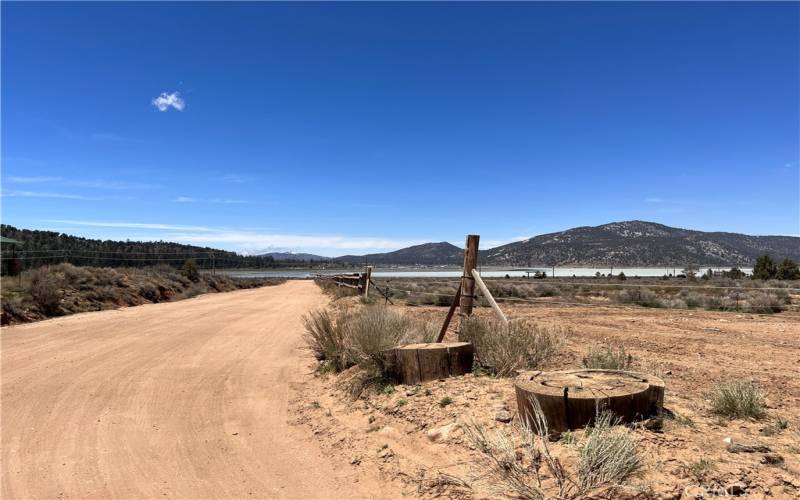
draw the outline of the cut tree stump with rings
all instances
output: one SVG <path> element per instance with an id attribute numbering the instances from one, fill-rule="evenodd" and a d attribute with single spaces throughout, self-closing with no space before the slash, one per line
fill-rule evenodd
<path id="1" fill-rule="evenodd" d="M 653 375 L 626 371 L 591 369 L 578 369 L 552 372 L 530 371 L 521 373 L 515 381 L 515 390 L 520 418 L 533 427 L 534 423 L 532 397 L 537 399 L 550 430 L 558 432 L 580 428 L 593 423 L 598 411 L 609 410 L 623 422 L 631 422 L 647 418 L 660 412 L 663 406 L 665 385 L 663 380 Z"/>

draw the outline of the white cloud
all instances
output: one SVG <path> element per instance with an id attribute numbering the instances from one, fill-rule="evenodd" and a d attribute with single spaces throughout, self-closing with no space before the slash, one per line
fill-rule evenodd
<path id="1" fill-rule="evenodd" d="M 247 200 L 235 199 L 226 199 L 220 198 L 206 199 L 183 196 L 179 196 L 173 201 L 179 203 L 211 203 L 234 204 L 245 204 L 249 202 Z"/>
<path id="2" fill-rule="evenodd" d="M 19 183 L 45 183 L 58 181 L 62 180 L 62 177 L 36 176 L 12 176 L 8 177 L 8 182 Z"/>
<path id="3" fill-rule="evenodd" d="M 321 248 L 359 250 L 393 250 L 413 245 L 424 243 L 424 240 L 401 240 L 367 237 L 356 237 L 332 235 L 307 235 L 285 234 L 273 234 L 231 230 L 222 230 L 202 234 L 178 233 L 170 235 L 169 240 L 187 243 L 212 243 L 232 245 L 242 249 L 256 249 L 268 247 L 296 248 L 300 249 Z"/>
<path id="4" fill-rule="evenodd" d="M 226 183 L 237 184 L 243 184 L 249 182 L 251 179 L 248 177 L 237 174 L 228 174 L 212 178 L 211 180 L 214 180 Z"/>
<path id="5" fill-rule="evenodd" d="M 100 180 L 84 181 L 70 181 L 65 184 L 73 186 L 101 189 L 122 190 L 153 189 L 159 187 L 155 185 L 135 182 L 111 181 L 99 179 Z"/>
<path id="6" fill-rule="evenodd" d="M 185 101 L 180 96 L 179 92 L 168 93 L 165 92 L 152 100 L 152 104 L 160 111 L 163 112 L 167 111 L 171 107 L 181 112 L 185 107 Z"/>
<path id="7" fill-rule="evenodd" d="M 666 201 L 665 199 L 658 197 L 650 197 L 652 198 L 647 198 L 646 197 L 645 202 L 650 203 L 665 203 Z"/>
<path id="8" fill-rule="evenodd" d="M 217 245 L 242 251 L 253 251 L 268 248 L 291 248 L 299 251 L 327 249 L 339 254 L 353 252 L 388 251 L 423 243 L 428 240 L 412 240 L 370 237 L 331 235 L 274 234 L 269 232 L 253 231 L 234 228 L 214 228 L 202 226 L 181 225 L 162 223 L 113 222 L 74 220 L 46 220 L 42 222 L 89 227 L 115 229 L 147 229 L 161 231 L 156 235 L 137 237 L 143 240 L 165 240 L 192 244 Z M 134 236 L 125 234 L 119 237 L 132 237 Z"/>
<path id="9" fill-rule="evenodd" d="M 93 227 L 118 228 L 149 229 L 187 231 L 214 231 L 214 229 L 202 226 L 147 223 L 115 222 L 89 221 L 75 220 L 57 220 L 43 220 L 43 222 L 48 222 L 71 225 Z"/>
<path id="10" fill-rule="evenodd" d="M 6 191 L 1 195 L 4 197 L 15 197 L 38 198 L 53 198 L 79 200 L 87 200 L 96 201 L 106 199 L 102 197 L 89 197 L 81 195 L 65 193 L 42 192 L 28 191 Z"/>

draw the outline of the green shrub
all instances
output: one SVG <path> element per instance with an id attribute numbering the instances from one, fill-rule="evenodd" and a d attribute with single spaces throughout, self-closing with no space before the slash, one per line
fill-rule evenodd
<path id="1" fill-rule="evenodd" d="M 777 269 L 776 278 L 783 280 L 795 280 L 800 279 L 800 268 L 798 268 L 798 264 L 790 259 L 786 258 L 780 264 Z"/>
<path id="2" fill-rule="evenodd" d="M 185 277 L 193 282 L 197 282 L 199 279 L 199 272 L 197 264 L 195 259 L 190 258 L 185 261 L 182 267 L 181 272 Z"/>
<path id="3" fill-rule="evenodd" d="M 758 385 L 751 381 L 735 380 L 729 380 L 719 384 L 710 394 L 711 408 L 715 414 L 730 418 L 748 418 L 760 419 L 766 415 L 764 398 Z"/>
<path id="4" fill-rule="evenodd" d="M 610 347 L 600 348 L 593 346 L 584 357 L 582 361 L 583 368 L 618 370 L 629 370 L 633 361 L 633 356 L 626 352 L 623 346 L 615 350 Z"/>
<path id="5" fill-rule="evenodd" d="M 512 320 L 507 323 L 492 319 L 470 318 L 462 324 L 461 339 L 474 345 L 479 364 L 498 376 L 511 376 L 518 370 L 536 368 L 562 348 L 569 330 L 564 328 L 542 326 L 523 320 Z"/>

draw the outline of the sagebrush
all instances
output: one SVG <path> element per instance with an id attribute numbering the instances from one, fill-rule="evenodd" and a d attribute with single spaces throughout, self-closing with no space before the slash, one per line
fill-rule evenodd
<path id="1" fill-rule="evenodd" d="M 601 348 L 596 346 L 592 346 L 582 360 L 582 365 L 584 368 L 597 369 L 622 370 L 629 370 L 633 362 L 633 356 L 630 354 L 621 346 L 615 349 L 611 347 L 605 347 Z"/>
<path id="2" fill-rule="evenodd" d="M 527 320 L 517 319 L 506 322 L 493 319 L 469 318 L 462 325 L 460 339 L 474 344 L 477 359 L 481 366 L 500 377 L 513 375 L 519 370 L 538 368 L 547 360 L 562 349 L 570 332 L 569 328 L 540 325 Z"/>
<path id="3" fill-rule="evenodd" d="M 730 418 L 749 418 L 760 419 L 766 415 L 766 405 L 760 387 L 752 381 L 740 380 L 729 380 L 722 382 L 713 389 L 710 395 L 711 409 L 715 414 Z"/>

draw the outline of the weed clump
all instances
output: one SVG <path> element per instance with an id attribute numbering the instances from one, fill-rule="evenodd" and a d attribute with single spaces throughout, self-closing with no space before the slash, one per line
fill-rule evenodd
<path id="1" fill-rule="evenodd" d="M 582 361 L 583 368 L 598 369 L 621 370 L 629 370 L 633 361 L 633 356 L 625 351 L 624 346 L 617 349 L 612 349 L 611 347 L 599 348 L 595 346 L 591 348 L 584 357 Z"/>
<path id="2" fill-rule="evenodd" d="M 587 491 L 604 486 L 619 485 L 641 468 L 642 459 L 637 450 L 638 444 L 626 428 L 614 428 L 618 421 L 611 413 L 605 412 L 598 415 L 586 441 L 580 449 L 580 453 L 578 465 L 578 481 L 582 491 Z"/>
<path id="3" fill-rule="evenodd" d="M 463 323 L 460 338 L 474 345 L 479 364 L 492 373 L 500 377 L 512 376 L 519 370 L 536 368 L 541 365 L 563 347 L 570 330 L 564 328 L 544 326 L 522 320 L 512 320 L 507 322 L 491 319 L 471 318 Z"/>
<path id="4" fill-rule="evenodd" d="M 735 380 L 728 380 L 717 385 L 710 395 L 712 413 L 729 418 L 751 418 L 758 419 L 763 418 L 766 414 L 764 398 L 758 385 L 751 381 Z"/>

